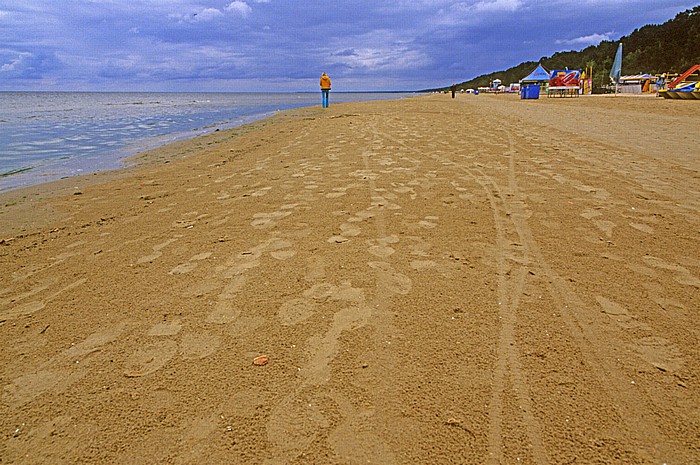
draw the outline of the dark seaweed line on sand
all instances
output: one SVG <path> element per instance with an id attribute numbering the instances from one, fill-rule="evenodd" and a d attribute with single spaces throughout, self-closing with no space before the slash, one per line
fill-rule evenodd
<path id="1" fill-rule="evenodd" d="M 24 167 L 26 168 L 21 168 L 8 171 L 4 173 L 0 173 L 0 178 L 22 173 L 29 171 L 33 169 L 33 167 Z"/>

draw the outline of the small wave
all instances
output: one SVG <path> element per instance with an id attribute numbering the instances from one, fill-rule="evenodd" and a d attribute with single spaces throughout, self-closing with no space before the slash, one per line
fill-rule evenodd
<path id="1" fill-rule="evenodd" d="M 107 103 L 104 105 L 109 106 L 125 106 L 146 105 L 159 105 L 163 103 L 159 101 L 152 101 L 150 102 L 137 102 L 115 103 Z"/>

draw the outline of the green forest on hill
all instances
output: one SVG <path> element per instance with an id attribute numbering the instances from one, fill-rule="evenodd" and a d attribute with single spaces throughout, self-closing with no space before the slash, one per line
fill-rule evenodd
<path id="1" fill-rule="evenodd" d="M 677 14 L 675 18 L 660 25 L 648 25 L 634 30 L 629 36 L 625 36 L 617 41 L 603 41 L 597 45 L 588 47 L 580 51 L 558 52 L 549 57 L 544 57 L 539 60 L 547 69 L 586 69 L 593 66 L 593 86 L 598 87 L 609 84 L 609 74 L 619 42 L 623 43 L 623 57 L 622 70 L 624 74 L 650 73 L 654 74 L 669 73 L 682 73 L 694 64 L 700 63 L 700 5 Z M 505 70 L 483 75 L 456 85 L 458 89 L 476 88 L 480 86 L 488 86 L 492 80 L 498 78 L 505 84 L 517 82 L 528 74 L 537 66 L 538 62 L 528 61 Z M 448 88 L 441 88 L 436 90 L 445 90 Z"/>

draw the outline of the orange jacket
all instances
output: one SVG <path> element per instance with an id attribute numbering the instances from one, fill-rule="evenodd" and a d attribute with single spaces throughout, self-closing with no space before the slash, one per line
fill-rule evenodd
<path id="1" fill-rule="evenodd" d="M 331 81 L 329 77 L 324 73 L 321 77 L 320 79 L 320 83 L 321 89 L 330 89 L 331 87 Z"/>

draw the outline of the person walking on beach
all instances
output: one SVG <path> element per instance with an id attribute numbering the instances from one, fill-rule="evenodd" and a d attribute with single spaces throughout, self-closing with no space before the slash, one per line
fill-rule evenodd
<path id="1" fill-rule="evenodd" d="M 329 94 L 331 87 L 331 81 L 329 77 L 324 71 L 320 79 L 320 84 L 322 95 L 322 107 L 326 109 L 329 105 Z"/>
<path id="2" fill-rule="evenodd" d="M 454 83 L 450 88 L 452 98 L 454 99 L 455 98 L 456 90 L 456 86 Z"/>

